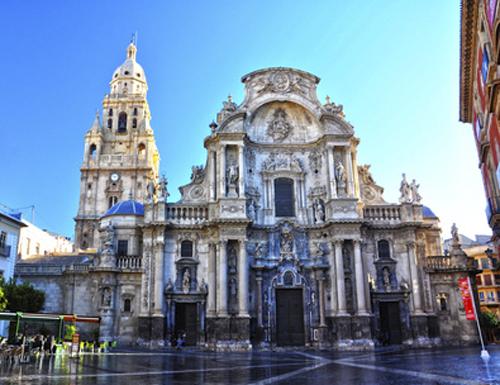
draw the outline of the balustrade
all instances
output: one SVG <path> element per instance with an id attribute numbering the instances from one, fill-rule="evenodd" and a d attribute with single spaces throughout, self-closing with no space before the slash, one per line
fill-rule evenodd
<path id="1" fill-rule="evenodd" d="M 142 257 L 140 256 L 120 256 L 116 258 L 116 267 L 122 269 L 141 269 L 142 267 Z"/>
<path id="2" fill-rule="evenodd" d="M 177 224 L 198 224 L 203 222 L 208 219 L 208 208 L 204 206 L 186 205 L 179 205 L 168 205 L 166 209 L 166 219 Z"/>
<path id="3" fill-rule="evenodd" d="M 369 206 L 364 208 L 364 218 L 375 221 L 397 221 L 401 220 L 400 206 L 395 206 L 386 205 L 382 206 Z"/>

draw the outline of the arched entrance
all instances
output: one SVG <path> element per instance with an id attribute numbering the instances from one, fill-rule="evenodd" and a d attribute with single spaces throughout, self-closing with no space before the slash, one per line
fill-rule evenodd
<path id="1" fill-rule="evenodd" d="M 304 312 L 303 307 L 303 288 L 282 288 L 280 289 L 276 289 L 276 325 L 277 345 L 282 346 L 303 346 L 305 342 Z"/>

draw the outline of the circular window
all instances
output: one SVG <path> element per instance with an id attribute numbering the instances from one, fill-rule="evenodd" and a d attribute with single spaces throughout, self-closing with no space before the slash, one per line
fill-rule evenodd
<path id="1" fill-rule="evenodd" d="M 141 74 L 139 73 L 135 74 L 138 76 L 136 77 L 141 77 Z"/>
<path id="2" fill-rule="evenodd" d="M 118 73 L 117 72 L 114 76 L 116 79 L 118 77 Z"/>
<path id="3" fill-rule="evenodd" d="M 129 75 L 130 74 L 129 71 L 125 71 L 124 73 L 125 75 Z"/>

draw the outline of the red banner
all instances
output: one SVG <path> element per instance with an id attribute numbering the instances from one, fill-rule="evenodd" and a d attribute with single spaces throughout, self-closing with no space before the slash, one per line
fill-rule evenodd
<path id="1" fill-rule="evenodd" d="M 469 286 L 468 277 L 463 277 L 458 279 L 458 284 L 462 298 L 466 315 L 466 320 L 475 320 L 474 310 L 472 300 L 472 294 Z"/>

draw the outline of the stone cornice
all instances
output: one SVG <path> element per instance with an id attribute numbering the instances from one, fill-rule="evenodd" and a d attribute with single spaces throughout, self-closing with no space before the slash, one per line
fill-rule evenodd
<path id="1" fill-rule="evenodd" d="M 475 77 L 474 74 L 476 66 L 476 45 L 477 35 L 478 13 L 479 4 L 477 0 L 461 0 L 461 22 L 460 45 L 460 121 L 465 122 L 472 122 L 473 116 L 472 112 L 473 98 L 473 85 Z"/>

